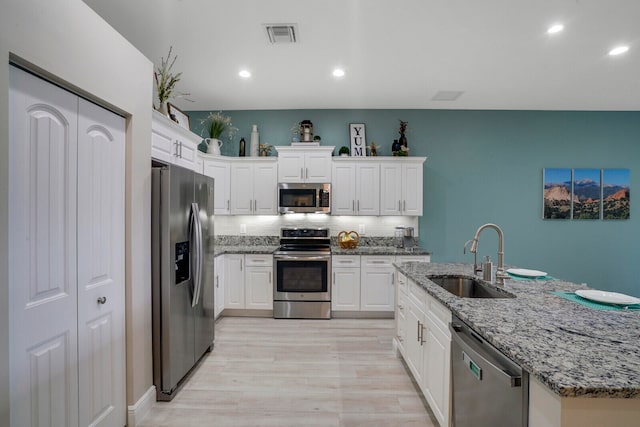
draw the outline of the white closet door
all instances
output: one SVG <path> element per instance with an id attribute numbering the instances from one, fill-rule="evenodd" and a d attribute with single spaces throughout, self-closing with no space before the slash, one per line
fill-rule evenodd
<path id="1" fill-rule="evenodd" d="M 77 175 L 77 97 L 16 68 L 10 66 L 10 111 L 9 184 L 9 267 L 11 399 L 11 425 L 16 427 L 29 426 L 78 426 L 77 345 L 76 191 Z"/>
<path id="2" fill-rule="evenodd" d="M 78 330 L 79 378 L 79 422 L 81 426 L 122 426 L 126 424 L 125 405 L 125 388 L 124 261 L 124 183 L 125 119 L 85 100 L 79 99 L 78 137 Z"/>

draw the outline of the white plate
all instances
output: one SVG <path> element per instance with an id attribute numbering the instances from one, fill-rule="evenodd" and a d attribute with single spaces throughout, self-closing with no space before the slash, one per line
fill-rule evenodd
<path id="1" fill-rule="evenodd" d="M 508 273 L 519 276 L 526 277 L 542 277 L 547 275 L 547 272 L 540 271 L 536 270 L 523 269 L 517 268 L 512 268 L 507 270 L 507 274 Z"/>
<path id="2" fill-rule="evenodd" d="M 578 290 L 574 292 L 579 296 L 591 300 L 610 304 L 625 305 L 629 305 L 640 304 L 640 298 L 635 297 L 619 293 L 596 290 Z"/>

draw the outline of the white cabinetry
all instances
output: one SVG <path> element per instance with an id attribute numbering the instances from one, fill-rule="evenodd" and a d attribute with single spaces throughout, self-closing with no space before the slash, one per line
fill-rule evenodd
<path id="1" fill-rule="evenodd" d="M 203 140 L 199 136 L 179 126 L 157 111 L 153 111 L 152 122 L 152 142 L 151 157 L 169 163 L 175 164 L 186 168 L 201 172 L 198 168 L 197 161 L 197 146 Z"/>
<path id="2" fill-rule="evenodd" d="M 277 146 L 276 149 L 278 153 L 278 182 L 293 183 L 327 183 L 331 182 L 331 157 L 334 147 L 330 146 L 324 147 L 324 146 L 304 148 L 295 147 Z"/>
<path id="3" fill-rule="evenodd" d="M 426 158 L 408 158 L 398 161 L 394 160 L 382 161 L 380 166 L 381 170 L 380 189 L 380 215 L 396 215 L 419 216 L 423 215 L 423 164 Z"/>
<path id="4" fill-rule="evenodd" d="M 214 215 L 230 215 L 231 191 L 231 166 L 229 161 L 218 156 L 213 156 L 201 154 L 198 157 L 203 161 L 203 168 L 202 173 L 207 176 L 214 178 Z"/>
<path id="5" fill-rule="evenodd" d="M 380 171 L 379 162 L 365 159 L 357 161 L 336 158 L 333 162 L 332 173 L 332 215 L 367 215 L 376 216 L 380 214 Z"/>
<path id="6" fill-rule="evenodd" d="M 260 309 L 273 310 L 273 284 L 272 280 L 273 270 L 273 255 L 253 254 L 251 255 L 245 255 L 246 268 L 245 275 L 245 309 Z"/>
<path id="7" fill-rule="evenodd" d="M 231 215 L 273 215 L 277 213 L 277 158 L 269 159 L 258 159 L 237 161 L 233 161 L 231 165 Z"/>
<path id="8" fill-rule="evenodd" d="M 232 309 L 273 309 L 273 256 L 269 254 L 224 254 L 224 274 L 225 308 Z"/>
<path id="9" fill-rule="evenodd" d="M 214 265 L 215 272 L 214 277 L 215 282 L 214 285 L 215 286 L 214 303 L 215 308 L 214 311 L 214 317 L 217 319 L 221 314 L 224 309 L 225 305 L 225 301 L 224 286 L 225 282 L 224 271 L 224 255 L 220 255 L 216 257 L 215 256 Z"/>
<path id="10" fill-rule="evenodd" d="M 393 263 L 396 258 L 393 256 L 361 256 L 361 285 L 360 289 L 361 299 L 360 307 L 362 311 L 394 311 L 394 283 L 395 279 Z"/>
<path id="11" fill-rule="evenodd" d="M 333 278 L 332 289 L 331 303 L 333 311 L 359 311 L 361 298 L 360 289 L 361 278 L 360 259 L 360 255 L 334 255 L 332 258 L 332 274 Z"/>
<path id="12" fill-rule="evenodd" d="M 448 427 L 450 416 L 450 350 L 451 338 L 448 326 L 451 319 L 451 312 L 444 306 L 427 293 L 421 286 L 408 279 L 401 273 L 396 273 L 398 283 L 396 311 L 396 346 L 402 355 L 440 425 Z"/>

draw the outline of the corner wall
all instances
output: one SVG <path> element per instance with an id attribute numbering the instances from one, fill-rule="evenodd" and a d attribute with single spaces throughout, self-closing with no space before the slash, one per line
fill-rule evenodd
<path id="1" fill-rule="evenodd" d="M 127 117 L 126 178 L 126 246 L 127 356 L 127 402 L 130 406 L 141 397 L 152 384 L 150 277 L 150 220 L 150 154 L 152 79 L 153 64 L 80 0 L 16 0 L 4 2 L 0 22 L 0 53 L 3 63 L 0 67 L 0 194 L 0 425 L 9 425 L 9 368 L 8 267 L 6 262 L 9 245 L 8 238 L 8 114 L 8 66 L 10 54 L 47 72 L 49 77 L 65 86 L 71 86 L 102 104 L 110 105 Z"/>

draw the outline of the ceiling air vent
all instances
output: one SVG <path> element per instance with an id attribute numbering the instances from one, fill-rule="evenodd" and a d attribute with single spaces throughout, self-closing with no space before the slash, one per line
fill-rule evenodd
<path id="1" fill-rule="evenodd" d="M 297 28 L 296 24 L 264 24 L 270 44 L 296 43 L 297 39 Z"/>

